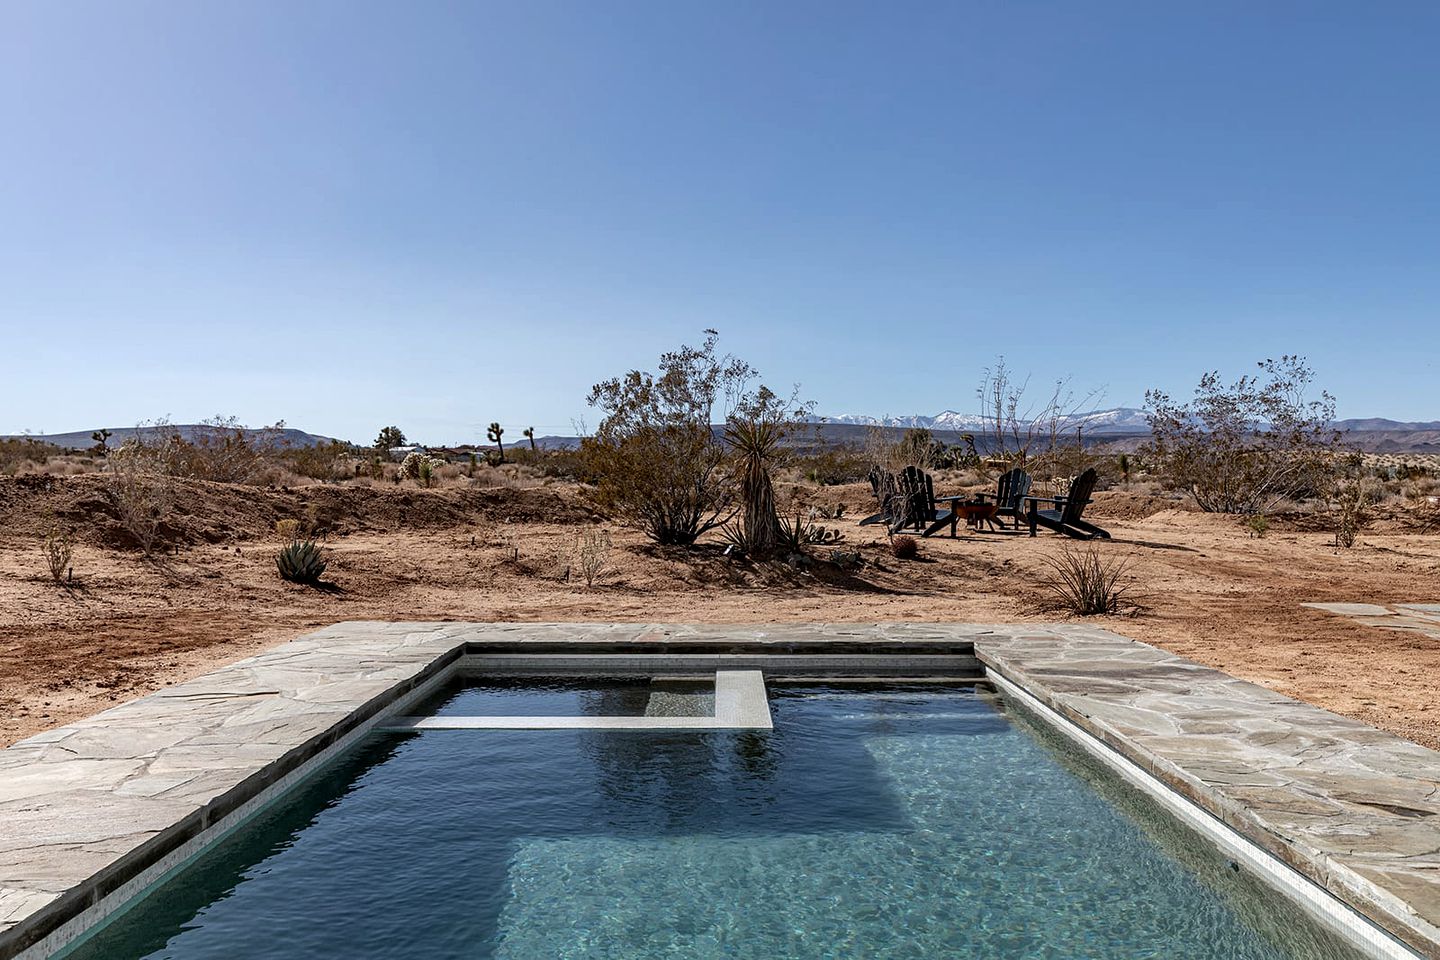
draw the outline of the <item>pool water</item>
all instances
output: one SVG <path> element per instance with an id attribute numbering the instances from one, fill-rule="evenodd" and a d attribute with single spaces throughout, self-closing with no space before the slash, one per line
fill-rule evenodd
<path id="1" fill-rule="evenodd" d="M 686 958 L 971 958 L 975 960 L 1359 960 L 1130 789 L 1072 754 L 1056 737 L 994 696 L 965 687 L 772 687 L 773 732 L 659 732 L 463 730 L 375 736 L 348 758 L 268 810 L 67 955 L 85 960 L 268 958 L 388 958 L 528 960 Z M 473 686 L 451 691 L 446 709 L 484 695 Z"/>

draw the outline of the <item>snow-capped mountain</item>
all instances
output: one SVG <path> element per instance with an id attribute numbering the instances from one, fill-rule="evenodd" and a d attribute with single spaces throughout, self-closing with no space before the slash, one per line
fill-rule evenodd
<path id="1" fill-rule="evenodd" d="M 985 431 L 990 428 L 990 421 L 978 414 L 970 414 L 947 410 L 933 416 L 919 415 L 878 417 L 867 415 L 842 415 L 813 417 L 818 422 L 863 426 L 876 426 L 896 428 L 922 428 L 931 430 L 965 432 Z M 1089 431 L 1107 433 L 1131 433 L 1148 431 L 1148 426 L 1142 410 L 1122 407 L 1073 415 L 1061 419 L 1061 425 L 1069 430 L 1080 426 Z"/>

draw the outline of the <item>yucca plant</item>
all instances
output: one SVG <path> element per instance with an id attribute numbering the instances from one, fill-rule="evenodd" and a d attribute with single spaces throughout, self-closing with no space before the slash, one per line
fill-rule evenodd
<path id="1" fill-rule="evenodd" d="M 781 545 L 781 523 L 774 501 L 774 492 L 770 472 L 771 463 L 778 457 L 780 444 L 786 432 L 786 425 L 768 396 L 762 396 L 762 402 L 756 404 L 752 410 L 742 411 L 731 417 L 725 431 L 725 438 L 739 456 L 740 526 L 746 551 L 755 556 L 767 556 Z"/>
<path id="2" fill-rule="evenodd" d="M 323 557 L 319 546 L 315 540 L 295 540 L 280 550 L 276 558 L 277 568 L 282 579 L 292 582 L 306 584 L 318 583 L 326 568 L 327 562 Z"/>

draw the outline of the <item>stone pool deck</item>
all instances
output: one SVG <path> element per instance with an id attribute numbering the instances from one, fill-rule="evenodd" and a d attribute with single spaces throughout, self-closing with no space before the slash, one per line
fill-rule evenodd
<path id="1" fill-rule="evenodd" d="M 1427 956 L 1440 957 L 1440 753 L 1102 630 L 1076 625 L 880 624 L 706 625 L 387 623 L 341 623 L 191 681 L 0 750 L 0 958 L 45 956 L 80 929 L 191 855 L 220 830 L 323 760 L 389 720 L 478 646 L 540 650 L 560 645 L 711 650 L 730 644 L 754 653 L 783 652 L 820 640 L 855 649 L 952 651 L 968 643 L 988 669 L 1010 681 Z"/>

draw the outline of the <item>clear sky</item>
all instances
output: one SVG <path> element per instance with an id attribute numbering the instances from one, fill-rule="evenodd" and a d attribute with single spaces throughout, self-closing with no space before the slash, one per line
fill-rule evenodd
<path id="1" fill-rule="evenodd" d="M 1236 375 L 1267 354 L 1306 353 L 1346 415 L 1440 420 L 1440 5 L 1433 2 L 788 2 L 584 0 L 442 3 L 6 0 L 0 7 L 0 432 L 87 429 L 168 415 L 179 423 L 221 413 L 365 441 L 390 422 L 423 442 L 476 441 L 489 421 L 567 433 L 589 386 L 714 327 L 775 386 L 800 382 L 822 412 L 893 414 L 972 410 L 979 371 L 999 352 L 1037 381 L 1070 375 L 1081 388 L 1106 388 L 1106 405 L 1139 405 L 1148 385 L 1186 394 L 1207 367 Z"/>

